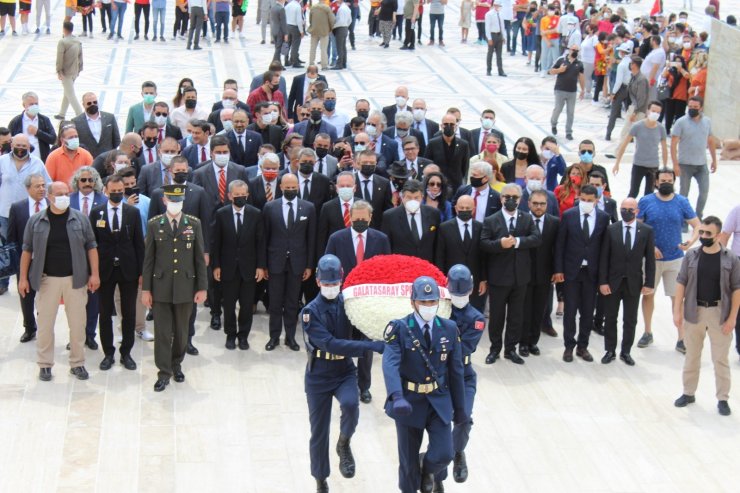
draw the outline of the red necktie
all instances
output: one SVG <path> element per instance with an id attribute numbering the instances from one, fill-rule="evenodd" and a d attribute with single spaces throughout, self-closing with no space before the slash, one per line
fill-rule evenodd
<path id="1" fill-rule="evenodd" d="M 358 236 L 358 240 L 356 252 L 356 258 L 357 264 L 360 264 L 364 259 L 364 253 L 365 249 L 364 248 L 363 236 L 364 235 L 360 234 Z"/>
<path id="2" fill-rule="evenodd" d="M 202 146 L 201 149 L 201 162 L 205 162 L 207 159 L 205 148 L 205 147 Z"/>
<path id="3" fill-rule="evenodd" d="M 478 190 L 476 188 L 474 196 L 474 207 L 473 214 L 475 217 L 478 204 L 478 202 L 477 202 L 479 194 L 480 194 Z"/>
<path id="4" fill-rule="evenodd" d="M 349 203 L 345 201 L 344 205 L 344 209 L 343 218 L 345 227 L 349 227 L 351 223 L 350 220 Z"/>
<path id="5" fill-rule="evenodd" d="M 88 197 L 83 197 L 83 207 L 82 211 L 85 216 L 89 216 Z"/>
<path id="6" fill-rule="evenodd" d="M 485 129 L 483 132 L 483 137 L 481 141 L 480 152 L 482 152 L 485 150 L 486 140 L 488 133 L 487 129 L 486 131 Z"/>
<path id="7" fill-rule="evenodd" d="M 40 210 L 40 203 L 38 200 L 35 204 L 35 211 L 33 212 L 38 213 Z"/>
<path id="8" fill-rule="evenodd" d="M 399 192 L 395 191 L 394 191 L 392 195 L 392 201 L 394 206 L 398 206 L 400 201 L 400 197 Z"/>
<path id="9" fill-rule="evenodd" d="M 158 138 L 158 144 L 161 144 L 163 139 L 163 129 L 161 128 L 159 129 Z"/>
<path id="10" fill-rule="evenodd" d="M 223 203 L 224 201 L 226 189 L 226 179 L 225 172 L 222 168 L 219 172 L 219 181 L 218 185 L 219 197 L 220 202 Z"/>
<path id="11" fill-rule="evenodd" d="M 152 150 L 150 147 L 148 150 L 148 155 L 149 155 L 148 159 L 148 163 L 152 163 L 154 161 L 153 156 Z"/>

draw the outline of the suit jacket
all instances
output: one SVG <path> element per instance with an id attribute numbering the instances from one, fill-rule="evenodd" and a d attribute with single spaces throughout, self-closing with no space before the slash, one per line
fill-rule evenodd
<path id="1" fill-rule="evenodd" d="M 482 130 L 481 126 L 470 131 L 470 139 L 469 143 L 470 147 L 470 155 L 474 156 L 480 153 L 480 137 Z M 497 136 L 501 143 L 497 152 L 508 157 L 508 154 L 504 134 L 500 131 L 494 128 L 492 128 L 489 133 Z"/>
<path id="2" fill-rule="evenodd" d="M 373 208 L 373 212 L 370 227 L 378 230 L 382 229 L 384 212 L 393 208 L 391 186 L 390 181 L 386 178 L 373 174 L 371 181 L 368 185 L 372 187 L 370 202 Z M 355 177 L 355 198 L 363 199 L 363 185 L 362 181 L 366 178 L 362 175 L 356 172 Z"/>
<path id="3" fill-rule="evenodd" d="M 439 131 L 439 123 L 436 122 L 429 119 L 425 118 L 423 123 L 426 127 L 427 132 L 426 133 L 427 139 L 424 144 L 428 144 L 428 140 L 431 140 Z M 414 121 L 413 125 L 416 125 L 416 121 Z"/>
<path id="4" fill-rule="evenodd" d="M 180 128 L 168 122 L 165 126 L 165 137 L 171 137 L 179 141 L 183 138 Z"/>
<path id="5" fill-rule="evenodd" d="M 121 209 L 121 220 L 119 232 L 114 234 L 111 230 L 112 217 L 109 217 L 107 203 L 96 207 L 91 212 L 90 217 L 97 244 L 99 263 L 99 279 L 104 283 L 111 280 L 115 266 L 115 258 L 120 260 L 120 275 L 127 281 L 135 281 L 142 273 L 144 257 L 144 234 L 141 224 L 140 211 L 135 207 L 122 202 L 120 205 Z"/>
<path id="6" fill-rule="evenodd" d="M 623 279 L 626 279 L 629 293 L 634 296 L 639 296 L 644 281 L 644 285 L 649 288 L 654 288 L 656 262 L 655 257 L 654 231 L 652 227 L 640 221 L 634 221 L 631 233 L 634 243 L 628 251 L 625 245 L 623 231 L 623 221 L 619 221 L 613 224 L 609 225 L 602 241 L 599 268 L 599 285 L 608 284 L 612 293 L 616 293 Z"/>
<path id="7" fill-rule="evenodd" d="M 224 202 L 220 201 L 218 185 L 215 172 L 213 168 L 212 161 L 208 161 L 193 173 L 193 184 L 197 185 L 203 188 L 209 200 L 211 216 L 219 209 L 230 202 L 227 196 L 229 184 L 233 181 L 238 179 L 247 182 L 246 171 L 244 167 L 231 162 L 225 167 L 226 173 L 226 192 L 224 195 Z"/>
<path id="8" fill-rule="evenodd" d="M 426 148 L 426 142 L 424 139 L 423 133 L 411 127 L 408 132 L 408 136 L 412 136 L 416 138 L 419 144 L 419 155 L 423 156 L 425 152 Z M 391 126 L 382 133 L 396 142 L 396 131 L 395 126 Z M 402 152 L 399 156 L 400 160 L 403 156 Z"/>
<path id="9" fill-rule="evenodd" d="M 598 274 L 601 243 L 604 233 L 609 223 L 609 216 L 595 207 L 596 217 L 594 230 L 590 232 L 589 241 L 585 240 L 582 230 L 582 218 L 578 207 L 573 207 L 562 214 L 555 251 L 555 273 L 564 273 L 566 281 L 575 280 L 581 268 L 583 261 L 587 260 L 589 276 L 595 283 L 598 279 Z"/>
<path id="10" fill-rule="evenodd" d="M 416 165 L 418 169 L 417 174 L 414 179 L 420 180 L 423 175 L 423 171 L 425 167 L 429 164 L 434 164 L 431 160 L 418 156 L 416 160 Z M 376 168 L 376 172 L 387 178 L 389 176 L 384 162 L 383 164 L 383 169 Z M 402 164 L 407 167 L 405 156 L 402 156 L 400 160 L 395 162 Z"/>
<path id="11" fill-rule="evenodd" d="M 250 107 L 246 103 L 241 101 L 237 101 L 235 109 L 239 109 L 245 111 L 248 115 L 251 120 L 252 115 Z M 223 109 L 223 101 L 218 101 L 212 105 L 211 112 L 219 111 Z M 262 84 L 260 83 L 258 86 Z"/>
<path id="12" fill-rule="evenodd" d="M 528 284 L 531 278 L 531 249 L 540 246 L 542 239 L 536 228 L 531 215 L 517 210 L 516 223 L 514 231 L 509 232 L 509 216 L 503 211 L 487 217 L 484 221 L 481 236 L 481 250 L 488 253 L 488 284 L 496 286 L 520 286 Z M 519 239 L 519 245 L 506 249 L 501 247 L 501 239 L 510 235 Z"/>
<path id="13" fill-rule="evenodd" d="M 317 238 L 317 252 L 322 252 L 325 248 L 330 237 L 336 232 L 347 228 L 344 223 L 344 210 L 341 199 L 337 197 L 325 202 L 320 210 L 318 221 Z"/>
<path id="14" fill-rule="evenodd" d="M 531 281 L 532 284 L 550 284 L 552 276 L 554 272 L 554 250 L 560 224 L 559 211 L 555 214 L 546 213 L 543 217 L 544 221 L 541 236 L 542 241 L 540 246 L 535 248 L 530 249 L 532 260 L 531 264 L 532 268 Z"/>
<path id="15" fill-rule="evenodd" d="M 293 275 L 302 275 L 304 271 L 315 267 L 316 255 L 315 249 L 316 241 L 316 216 L 314 207 L 311 203 L 300 199 L 294 199 L 294 223 L 289 230 L 283 217 L 283 199 L 272 201 L 264 205 L 263 214 L 267 255 L 267 266 L 270 274 L 278 274 L 289 272 Z"/>
<path id="16" fill-rule="evenodd" d="M 397 161 L 402 157 L 398 155 L 398 145 L 394 139 L 384 134 L 380 134 L 380 148 L 378 148 L 378 143 L 376 143 L 374 151 L 378 155 L 382 156 L 384 162 L 382 166 L 380 160 L 378 162 L 378 168 L 384 168 L 393 162 Z M 351 137 L 350 142 L 354 149 L 354 137 Z"/>
<path id="17" fill-rule="evenodd" d="M 96 157 L 104 152 L 118 148 L 120 141 L 120 137 L 118 125 L 114 115 L 106 112 L 100 111 L 101 125 L 101 131 L 100 140 L 96 141 L 91 132 L 87 120 L 87 114 L 83 113 L 73 118 L 72 121 L 75 125 L 79 136 L 80 145 L 91 153 L 93 157 Z"/>
<path id="18" fill-rule="evenodd" d="M 330 180 L 334 181 L 335 177 L 338 173 L 338 161 L 335 157 L 328 153 L 323 159 L 320 173 L 324 175 L 330 179 Z"/>
<path id="19" fill-rule="evenodd" d="M 38 126 L 36 134 L 38 141 L 39 155 L 41 160 L 45 162 L 52 146 L 56 145 L 56 132 L 49 118 L 43 115 L 37 114 Z M 23 133 L 23 112 L 12 119 L 8 125 L 10 131 L 12 136 Z"/>
<path id="20" fill-rule="evenodd" d="M 264 224 L 261 211 L 247 204 L 242 210 L 242 225 L 240 231 L 237 231 L 234 216 L 234 210 L 231 204 L 216 210 L 212 227 L 211 244 L 211 264 L 213 268 L 221 268 L 221 281 L 233 281 L 238 275 L 244 282 L 255 282 L 255 272 L 257 268 L 267 268 L 264 232 Z"/>
<path id="21" fill-rule="evenodd" d="M 485 216 L 486 218 L 501 210 L 502 207 L 500 195 L 497 191 L 489 187 L 488 188 L 488 200 L 487 200 Z M 464 185 L 459 188 L 453 198 L 452 203 L 453 207 L 455 206 L 457 201 L 461 196 L 466 195 L 473 197 L 474 195 L 474 191 L 472 185 Z"/>
<path id="22" fill-rule="evenodd" d="M 137 180 L 137 184 L 142 194 L 151 197 L 154 191 L 161 187 L 163 183 L 162 178 L 161 163 L 159 160 L 142 167 Z M 192 170 L 189 168 L 188 173 L 187 181 L 192 181 Z"/>
<path id="23" fill-rule="evenodd" d="M 319 126 L 319 133 L 324 133 L 329 134 L 332 145 L 337 141 L 337 136 L 335 127 L 323 120 L 322 120 Z M 295 124 L 292 130 L 293 133 L 297 133 L 305 137 L 307 132 L 309 120 L 304 120 L 300 122 Z"/>
<path id="24" fill-rule="evenodd" d="M 186 158 L 191 169 L 194 170 L 198 169 L 203 163 L 210 160 L 211 156 L 207 153 L 206 161 L 201 161 L 201 156 L 199 152 L 199 146 L 195 144 L 191 144 L 186 147 L 182 150 L 181 155 Z"/>
<path id="25" fill-rule="evenodd" d="M 452 159 L 448 162 L 445 152 L 446 143 L 444 142 L 443 137 L 436 137 L 430 140 L 426 150 L 425 157 L 431 160 L 440 167 L 441 171 L 447 178 L 453 190 L 457 189 L 463 184 L 464 179 L 467 175 L 470 157 L 470 150 L 467 141 L 456 138 L 453 141 L 454 150 L 453 151 Z"/>
<path id="26" fill-rule="evenodd" d="M 395 124 L 395 116 L 398 110 L 396 103 L 392 105 L 386 106 L 382 108 L 382 112 L 386 117 L 388 126 Z M 405 110 L 411 113 L 413 109 L 407 105 Z"/>
<path id="27" fill-rule="evenodd" d="M 440 224 L 440 215 L 437 209 L 423 205 L 417 213 L 421 213 L 421 240 L 412 237 L 410 224 L 405 207 L 398 207 L 384 211 L 383 216 L 382 231 L 388 236 L 393 254 L 397 254 L 414 256 L 434 263 L 438 229 Z"/>
<path id="28" fill-rule="evenodd" d="M 200 221 L 203 239 L 204 243 L 205 253 L 209 253 L 210 239 L 210 231 L 212 212 L 211 203 L 204 189 L 197 185 L 188 181 L 186 185 L 185 199 L 183 205 L 183 213 L 198 218 Z M 149 218 L 166 213 L 166 207 L 163 202 L 163 188 L 158 188 L 152 192 L 150 199 Z"/>
<path id="29" fill-rule="evenodd" d="M 65 36 L 57 43 L 56 72 L 68 78 L 76 79 L 83 68 L 83 59 L 81 42 L 76 38 L 72 36 Z"/>
<path id="30" fill-rule="evenodd" d="M 19 251 L 22 245 L 26 225 L 30 217 L 29 214 L 29 207 L 27 199 L 23 199 L 12 204 L 9 211 L 7 240 L 9 244 L 17 244 Z M 16 259 L 17 266 L 19 267 L 20 263 L 20 255 L 18 255 Z M 44 199 L 46 202 L 48 208 L 48 200 Z"/>
<path id="31" fill-rule="evenodd" d="M 249 198 L 252 205 L 261 210 L 263 210 L 266 203 L 265 183 L 262 176 L 260 175 L 249 181 Z M 275 181 L 275 185 L 273 191 L 273 200 L 282 197 L 282 192 L 280 188 L 280 176 Z"/>
<path id="32" fill-rule="evenodd" d="M 618 215 L 617 206 L 617 202 L 609 197 L 603 196 L 604 203 L 604 207 L 603 211 L 609 216 L 610 224 L 616 223 L 619 220 Z M 579 200 L 576 198 L 574 202 L 574 207 L 578 207 Z"/>
<path id="33" fill-rule="evenodd" d="M 555 216 L 559 218 L 560 215 L 559 210 L 559 204 L 557 199 L 553 192 L 550 191 L 543 188 L 543 189 L 547 194 L 547 205 L 546 212 L 547 214 Z M 525 212 L 531 212 L 528 204 L 529 196 L 529 191 L 525 186 L 523 188 L 522 196 L 518 208 Z"/>
<path id="34" fill-rule="evenodd" d="M 279 38 L 281 39 L 288 34 L 288 30 L 284 6 L 276 2 L 274 2 L 271 7 L 269 13 L 269 18 L 271 29 L 272 38 Z"/>
<path id="35" fill-rule="evenodd" d="M 296 107 L 303 104 L 305 100 L 304 88 L 306 76 L 305 72 L 294 77 L 291 86 L 288 101 L 288 117 L 296 121 L 297 117 L 296 112 Z M 324 75 L 318 75 L 316 80 L 320 80 L 327 82 Z"/>
<path id="36" fill-rule="evenodd" d="M 281 126 L 277 125 L 267 125 L 263 131 L 256 123 L 252 123 L 247 126 L 247 130 L 256 133 L 260 136 L 262 143 L 266 144 L 268 143 L 274 146 L 277 150 L 281 149 L 283 138 L 283 130 Z"/>
<path id="37" fill-rule="evenodd" d="M 103 194 L 99 192 L 94 192 L 93 200 L 93 204 L 88 204 L 88 215 L 91 215 L 93 209 L 96 207 L 107 203 L 107 197 Z M 78 211 L 82 211 L 82 204 L 80 204 L 79 192 L 72 192 L 70 195 L 70 207 Z"/>
<path id="38" fill-rule="evenodd" d="M 477 283 L 487 280 L 486 255 L 480 248 L 480 240 L 483 225 L 479 222 L 472 219 L 471 243 L 466 250 L 460 232 L 457 218 L 453 219 L 444 222 L 440 225 L 435 256 L 435 265 L 446 274 L 453 265 L 462 264 L 468 267 L 473 275 L 475 285 L 474 292 L 477 292 Z"/>
<path id="39" fill-rule="evenodd" d="M 138 133 L 146 122 L 143 108 L 145 103 L 139 102 L 129 107 L 126 123 L 125 132 L 134 132 Z"/>
<path id="40" fill-rule="evenodd" d="M 351 229 L 349 227 L 332 233 L 328 240 L 324 254 L 333 254 L 339 258 L 343 269 L 344 279 L 357 265 L 357 260 L 355 252 Z M 390 244 L 387 235 L 370 227 L 365 233 L 364 256 L 364 261 L 377 255 L 389 255 L 391 252 Z"/>
<path id="41" fill-rule="evenodd" d="M 471 131 L 465 128 L 459 127 L 459 138 L 463 139 L 468 143 L 472 141 L 472 135 Z M 440 137 L 443 135 L 442 130 L 438 130 L 432 137 Z M 479 151 L 474 154 L 471 154 L 471 156 L 479 153 Z M 430 139 L 431 141 L 431 136 Z"/>
<path id="42" fill-rule="evenodd" d="M 324 174 L 313 172 L 310 177 L 309 192 L 309 197 L 303 197 L 303 189 L 299 179 L 299 197 L 303 200 L 310 201 L 313 205 L 315 211 L 320 211 L 324 203 L 330 200 L 334 193 L 333 186 L 330 180 Z"/>
<path id="43" fill-rule="evenodd" d="M 263 142 L 259 133 L 250 130 L 246 130 L 243 140 L 243 147 L 239 145 L 236 134 L 231 130 L 227 135 L 229 145 L 231 160 L 232 161 L 243 166 L 247 166 L 256 165 L 258 161 L 258 155 L 259 149 Z"/>

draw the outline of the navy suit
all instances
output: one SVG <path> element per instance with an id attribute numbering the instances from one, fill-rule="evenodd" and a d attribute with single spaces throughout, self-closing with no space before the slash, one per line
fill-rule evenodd
<path id="1" fill-rule="evenodd" d="M 202 156 L 200 150 L 200 146 L 195 144 L 191 144 L 183 149 L 181 155 L 186 158 L 191 169 L 194 170 L 198 169 L 202 164 L 202 163 L 211 159 L 210 155 L 207 151 L 205 160 L 201 160 Z"/>
<path id="2" fill-rule="evenodd" d="M 486 206 L 485 217 L 488 217 L 502 209 L 500 194 L 492 188 L 488 187 L 488 198 Z M 475 197 L 472 185 L 464 185 L 458 188 L 452 201 L 453 208 L 460 197 L 464 195 Z"/>
<path id="3" fill-rule="evenodd" d="M 316 134 L 320 133 L 324 133 L 329 134 L 332 146 L 337 140 L 337 136 L 335 127 L 323 120 L 322 120 L 319 126 L 319 130 Z M 293 133 L 297 133 L 305 137 L 307 133 L 308 129 L 309 120 L 304 120 L 294 125 L 293 129 Z"/>
<path id="4" fill-rule="evenodd" d="M 559 207 L 558 201 L 553 192 L 550 191 L 543 188 L 543 189 L 547 194 L 547 203 L 546 214 L 558 217 L 560 216 Z M 522 197 L 518 207 L 520 211 L 526 212 L 530 212 L 528 203 L 530 192 L 526 187 L 523 187 Z"/>
<path id="5" fill-rule="evenodd" d="M 297 105 L 303 105 L 305 100 L 304 87 L 306 77 L 306 73 L 297 75 L 293 78 L 290 91 L 288 97 L 288 105 L 287 109 L 289 119 L 297 120 L 296 109 Z M 320 80 L 327 82 L 324 75 L 318 75 L 315 80 Z M 282 94 L 285 94 L 284 90 Z"/>
<path id="6" fill-rule="evenodd" d="M 233 130 L 226 134 L 229 142 L 230 160 L 243 166 L 249 166 L 256 165 L 258 161 L 258 155 L 259 149 L 263 142 L 260 134 L 247 129 L 242 139 L 242 146 L 240 146 L 236 135 Z"/>

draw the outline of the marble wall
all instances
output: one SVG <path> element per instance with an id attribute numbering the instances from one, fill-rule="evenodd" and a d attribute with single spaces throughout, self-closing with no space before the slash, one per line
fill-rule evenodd
<path id="1" fill-rule="evenodd" d="M 740 43 L 740 29 L 731 27 L 720 21 L 712 20 L 711 47 L 709 60 L 705 106 L 705 112 L 712 120 L 712 129 L 715 136 L 721 139 L 737 139 L 740 135 L 740 54 L 738 50 Z"/>

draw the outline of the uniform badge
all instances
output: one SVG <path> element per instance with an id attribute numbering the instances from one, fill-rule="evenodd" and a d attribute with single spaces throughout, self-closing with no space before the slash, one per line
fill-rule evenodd
<path id="1" fill-rule="evenodd" d="M 447 353 L 441 353 L 440 356 L 440 361 L 445 362 L 447 358 Z"/>
<path id="2" fill-rule="evenodd" d="M 389 323 L 384 332 L 384 339 L 386 343 L 388 343 L 392 342 L 395 338 L 394 330 L 395 328 L 393 324 Z"/>
<path id="3" fill-rule="evenodd" d="M 485 326 L 485 322 L 483 321 L 476 321 L 474 325 L 474 328 L 477 330 L 483 330 Z"/>
<path id="4" fill-rule="evenodd" d="M 105 220 L 101 219 L 96 222 L 96 227 L 100 228 L 104 228 L 106 227 L 106 223 Z"/>
<path id="5" fill-rule="evenodd" d="M 302 316 L 302 319 L 304 323 L 309 323 L 310 321 L 310 315 L 308 312 L 304 312 Z"/>

